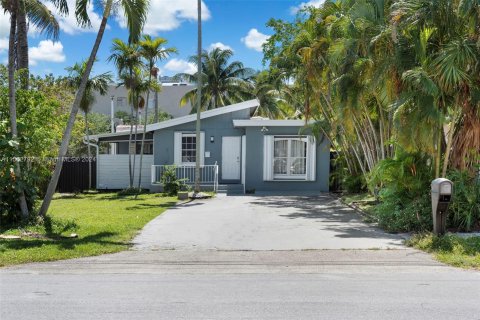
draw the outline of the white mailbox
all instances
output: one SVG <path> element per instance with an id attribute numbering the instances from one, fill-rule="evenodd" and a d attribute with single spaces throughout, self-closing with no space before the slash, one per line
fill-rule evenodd
<path id="1" fill-rule="evenodd" d="M 438 178 L 433 180 L 431 184 L 432 213 L 433 217 L 433 232 L 436 234 L 444 234 L 446 230 L 446 226 L 447 212 L 448 206 L 451 201 L 453 192 L 453 183 L 449 180 L 445 178 Z"/>

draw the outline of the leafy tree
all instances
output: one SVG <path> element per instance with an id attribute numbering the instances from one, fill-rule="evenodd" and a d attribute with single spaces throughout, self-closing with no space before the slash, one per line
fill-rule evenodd
<path id="1" fill-rule="evenodd" d="M 18 135 L 16 139 L 12 139 L 11 124 L 9 120 L 9 107 L 8 101 L 9 91 L 7 86 L 1 84 L 0 89 L 0 214 L 0 224 L 5 225 L 11 223 L 18 222 L 22 216 L 18 201 L 20 193 L 23 189 L 28 210 L 34 212 L 36 199 L 43 197 L 46 186 L 50 177 L 56 148 L 58 147 L 57 142 L 61 139 L 66 117 L 59 101 L 36 90 L 16 90 L 16 100 L 19 106 L 17 115 Z M 16 167 L 22 168 L 22 179 L 18 179 Z"/>

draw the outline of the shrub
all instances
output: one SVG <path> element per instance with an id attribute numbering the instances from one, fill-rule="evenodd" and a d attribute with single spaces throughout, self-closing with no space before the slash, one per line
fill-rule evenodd
<path id="1" fill-rule="evenodd" d="M 431 179 L 433 175 L 428 156 L 419 153 L 413 154 L 399 152 L 396 158 L 383 160 L 377 166 L 372 172 L 369 181 L 369 185 L 370 189 L 379 189 L 379 194 L 380 204 L 373 209 L 374 217 L 381 227 L 391 232 L 416 231 L 431 230 L 432 226 L 431 208 L 430 187 Z"/>
<path id="2" fill-rule="evenodd" d="M 448 178 L 454 183 L 452 202 L 449 207 L 449 218 L 448 222 L 449 226 L 457 229 L 461 231 L 471 231 L 476 229 L 480 229 L 480 182 L 477 177 L 472 176 L 466 171 L 462 171 L 454 170 L 449 173 Z"/>
<path id="3" fill-rule="evenodd" d="M 381 227 L 389 231 L 432 231 L 431 182 L 434 176 L 427 155 L 402 153 L 394 159 L 388 159 L 381 162 L 372 172 L 370 180 L 370 188 L 380 188 L 379 196 L 381 203 L 373 209 L 375 219 Z M 470 231 L 480 228 L 480 182 L 473 176 L 469 175 L 467 171 L 452 170 L 447 176 L 454 184 L 452 201 L 449 206 L 447 228 L 462 231 Z"/>
<path id="4" fill-rule="evenodd" d="M 392 232 L 420 231 L 431 230 L 432 226 L 431 203 L 430 193 L 427 191 L 412 199 L 399 198 L 398 193 L 389 188 L 385 188 L 381 190 L 379 194 L 381 201 L 373 210 L 375 220 L 379 225 L 381 227 L 387 231 Z"/>
<path id="5" fill-rule="evenodd" d="M 186 179 L 178 179 L 176 175 L 176 166 L 172 165 L 170 166 L 166 166 L 161 178 L 161 182 L 164 188 L 164 192 L 171 196 L 176 196 L 179 191 L 188 191 L 188 187 L 185 183 Z"/>
<path id="6" fill-rule="evenodd" d="M 359 174 L 360 175 L 352 175 L 344 176 L 342 181 L 342 185 L 345 190 L 349 193 L 358 193 L 367 191 L 366 184 L 367 186 L 366 181 L 363 175 Z"/>

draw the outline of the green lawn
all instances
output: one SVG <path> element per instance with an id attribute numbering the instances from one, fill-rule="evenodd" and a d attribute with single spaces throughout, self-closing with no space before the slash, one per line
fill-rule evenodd
<path id="1" fill-rule="evenodd" d="M 457 267 L 466 268 L 470 268 L 480 270 L 480 237 L 472 237 L 464 238 L 450 234 L 440 237 L 430 234 L 419 234 L 406 241 L 407 245 L 433 254 L 438 261 Z"/>
<path id="2" fill-rule="evenodd" d="M 66 197 L 58 197 L 52 201 L 48 220 L 41 226 L 32 226 L 21 229 L 2 230 L 4 235 L 22 235 L 22 239 L 0 239 L 0 266 L 32 262 L 49 261 L 97 255 L 121 251 L 128 248 L 131 240 L 145 224 L 176 203 L 176 198 L 163 196 L 158 194 L 142 194 L 136 199 L 131 196 L 119 196 L 114 193 L 100 193 L 98 194 L 83 194 Z M 78 238 L 65 238 L 75 232 Z"/>

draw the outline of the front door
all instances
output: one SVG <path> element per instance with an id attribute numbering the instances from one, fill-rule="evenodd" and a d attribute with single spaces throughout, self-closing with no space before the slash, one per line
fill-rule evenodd
<path id="1" fill-rule="evenodd" d="M 241 156 L 241 137 L 222 137 L 222 180 L 240 180 Z"/>

